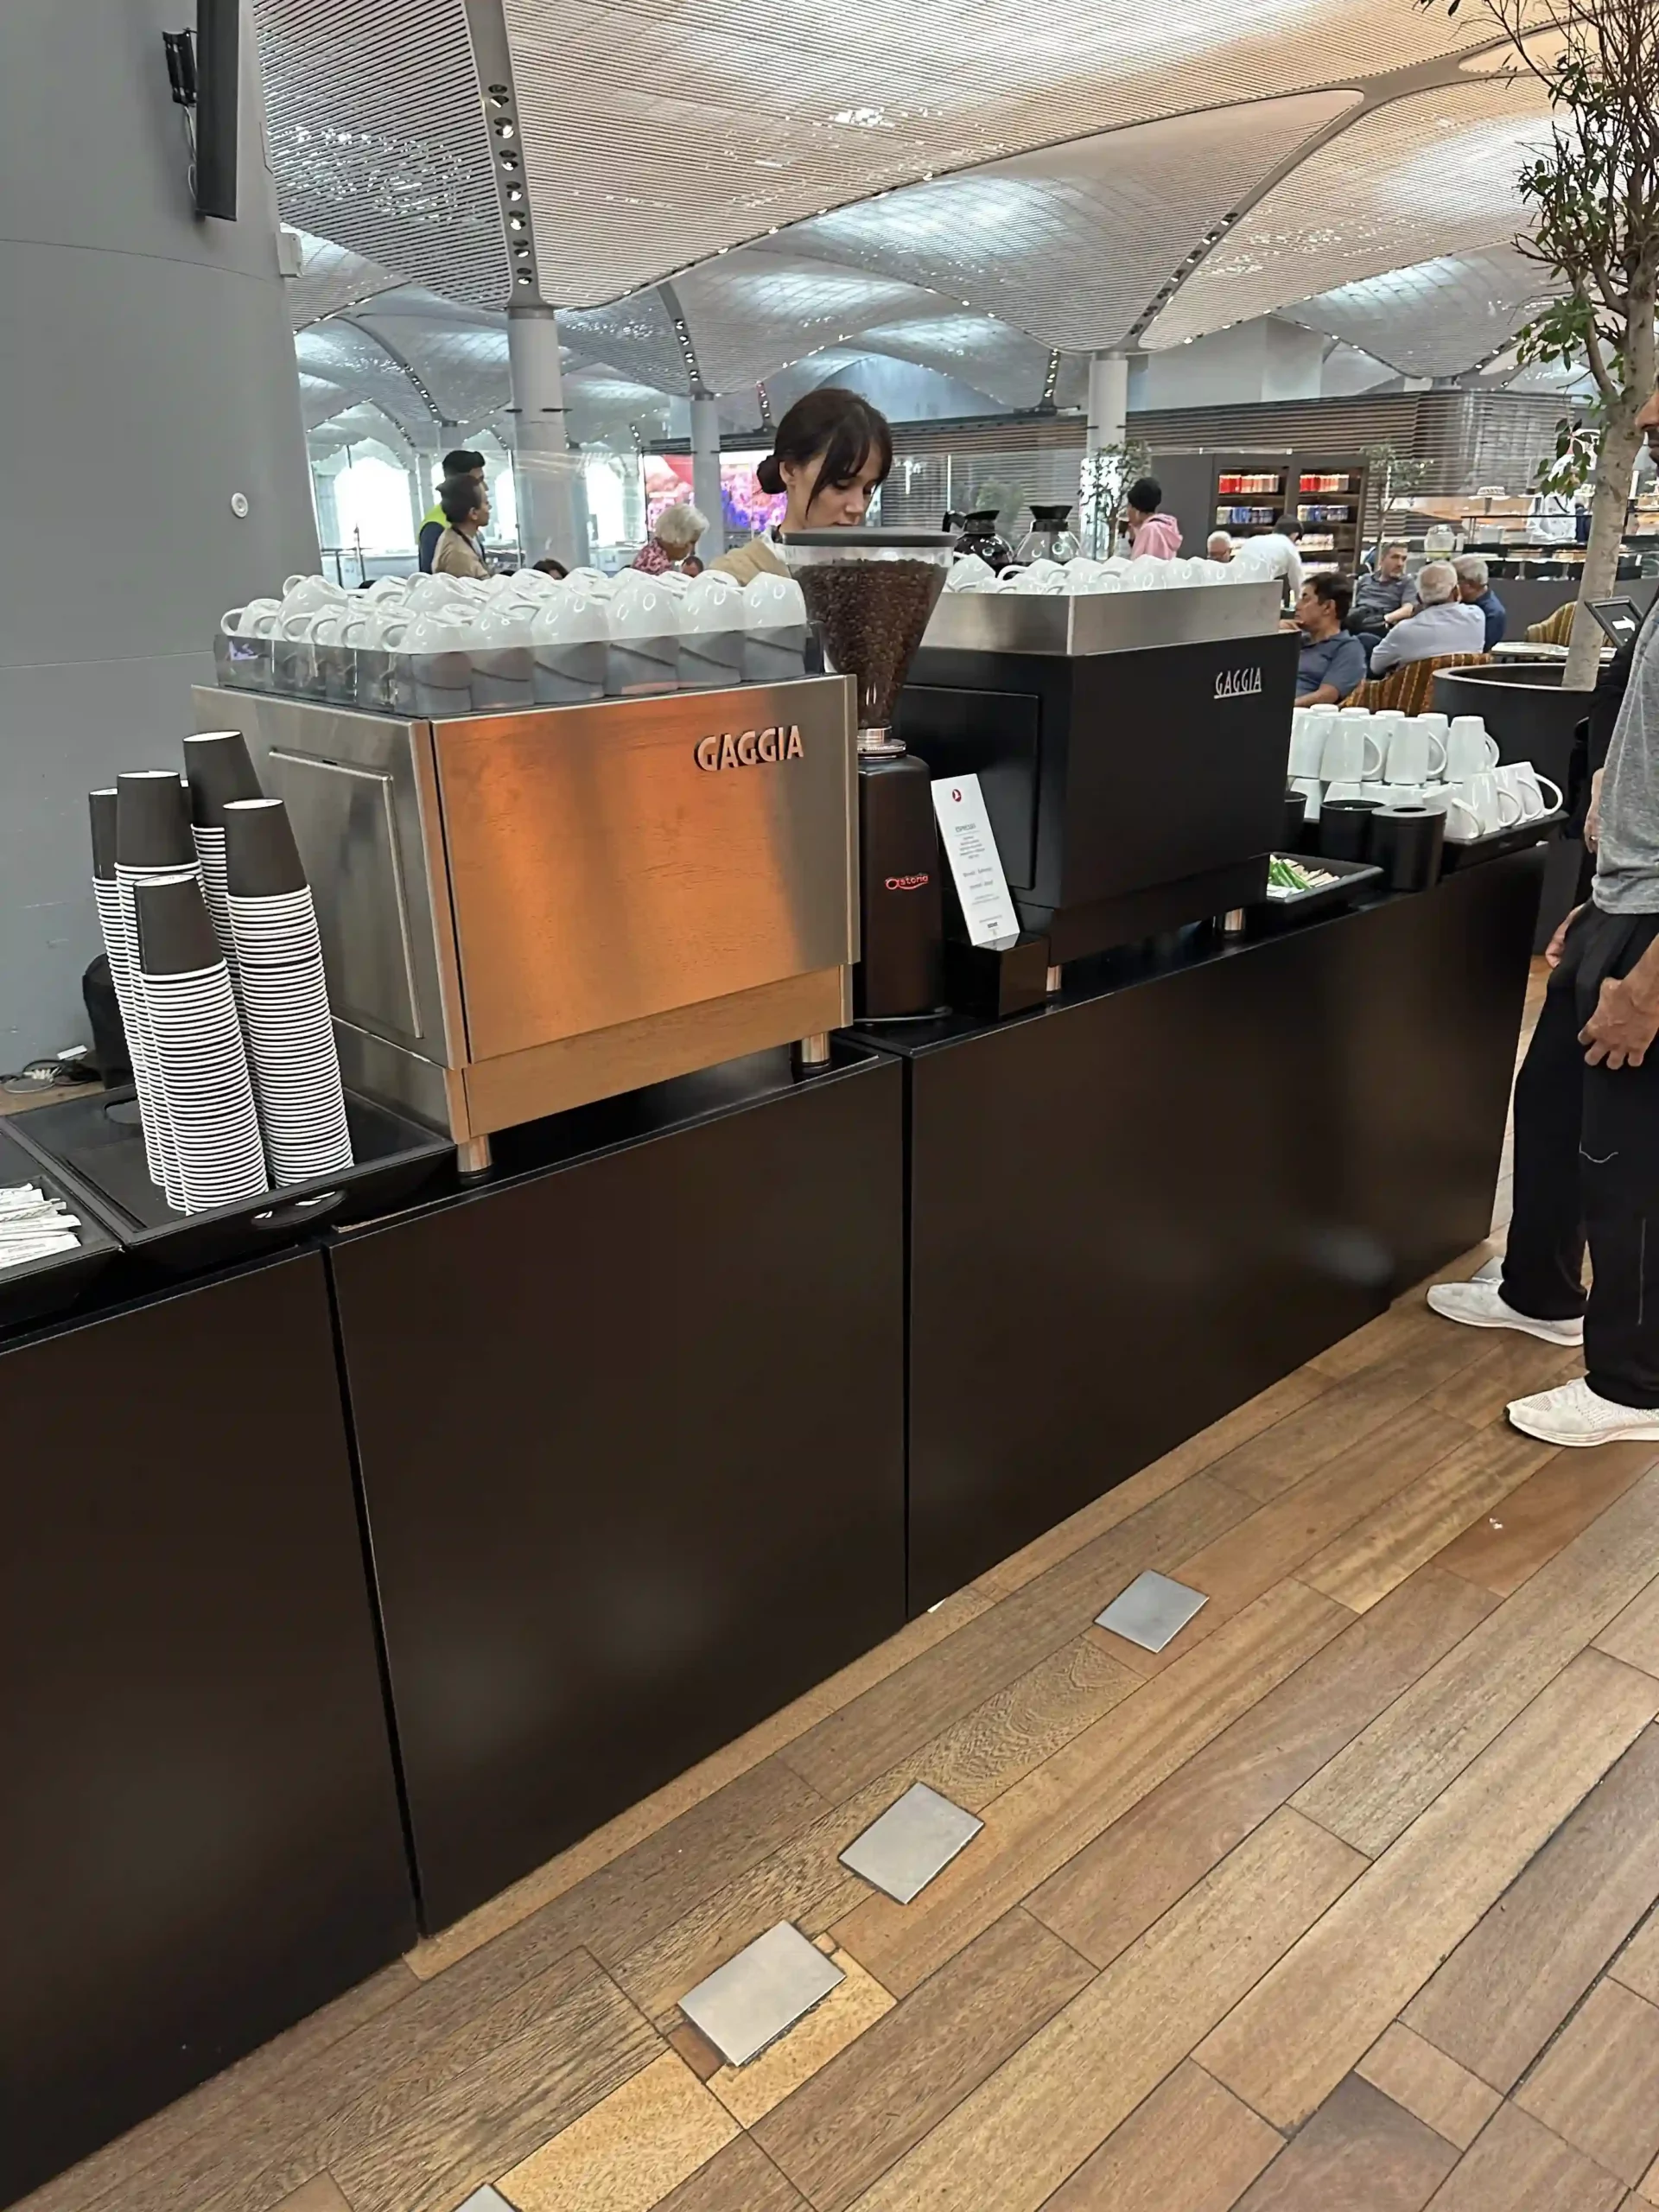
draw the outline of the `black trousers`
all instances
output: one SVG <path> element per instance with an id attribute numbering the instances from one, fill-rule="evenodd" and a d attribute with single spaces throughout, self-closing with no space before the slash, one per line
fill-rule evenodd
<path id="1" fill-rule="evenodd" d="M 1639 1069 L 1586 1066 L 1578 1033 L 1594 1009 L 1604 978 L 1626 976 L 1659 932 L 1659 916 L 1611 916 L 1587 906 L 1571 928 L 1562 963 L 1551 977 L 1540 1019 L 1516 1086 L 1514 1211 L 1502 1285 L 1506 1302 L 1533 1319 L 1563 1319 L 1584 1313 L 1586 1380 L 1598 1395 L 1622 1405 L 1659 1408 L 1659 1043 Z M 1581 1281 L 1586 1240 L 1592 1264 L 1592 1288 L 1586 1301 Z"/>

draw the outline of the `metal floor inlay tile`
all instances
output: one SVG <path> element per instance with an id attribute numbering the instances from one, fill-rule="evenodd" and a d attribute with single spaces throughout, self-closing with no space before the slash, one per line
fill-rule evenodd
<path id="1" fill-rule="evenodd" d="M 766 1931 L 680 1999 L 680 2009 L 732 2065 L 744 2065 L 812 2010 L 846 1978 L 843 1970 L 787 1922 Z"/>
<path id="2" fill-rule="evenodd" d="M 985 1823 L 923 1783 L 914 1784 L 840 1854 L 841 1863 L 896 1901 L 907 1904 L 944 1869 L 981 1830 Z"/>
<path id="3" fill-rule="evenodd" d="M 456 2212 L 513 2212 L 513 2208 L 492 2187 L 486 2184 L 456 2208 Z"/>
<path id="4" fill-rule="evenodd" d="M 1143 1572 L 1096 1617 L 1096 1624 L 1150 1651 L 1160 1651 L 1196 1615 L 1208 1601 L 1204 1594 L 1154 1571 Z"/>

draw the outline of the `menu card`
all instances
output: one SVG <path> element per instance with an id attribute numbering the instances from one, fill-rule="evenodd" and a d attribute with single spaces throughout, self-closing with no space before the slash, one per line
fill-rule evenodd
<path id="1" fill-rule="evenodd" d="M 950 866 L 970 943 L 999 950 L 1017 943 L 1020 927 L 976 774 L 933 780 L 931 792 L 941 842 Z"/>

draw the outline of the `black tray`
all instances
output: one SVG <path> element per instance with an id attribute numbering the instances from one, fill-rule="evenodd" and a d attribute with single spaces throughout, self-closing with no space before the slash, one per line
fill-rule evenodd
<path id="1" fill-rule="evenodd" d="M 1540 842 L 1567 818 L 1566 809 L 1557 809 L 1545 815 L 1495 832 L 1478 839 L 1463 842 L 1446 838 L 1443 848 L 1442 874 L 1452 873 L 1459 868 L 1501 857 Z"/>
<path id="2" fill-rule="evenodd" d="M 1384 872 L 1379 865 L 1303 854 L 1287 854 L 1275 856 L 1306 862 L 1336 876 L 1339 880 L 1304 893 L 1265 898 L 1248 909 L 1253 918 L 1267 918 L 1274 920 L 1302 919 L 1347 906 L 1370 884 L 1382 885 Z"/>
<path id="3" fill-rule="evenodd" d="M 321 1227 L 361 1220 L 403 1204 L 453 1160 L 453 1141 L 365 1098 L 347 1093 L 347 1115 L 356 1164 L 349 1170 L 188 1217 L 169 1211 L 161 1191 L 149 1180 L 133 1092 L 130 1089 L 39 1108 L 12 1119 L 17 1138 L 60 1181 L 79 1211 L 89 1207 L 123 1249 L 169 1274 L 193 1273 L 250 1258 L 297 1241 Z"/>
<path id="4" fill-rule="evenodd" d="M 11 1134 L 15 1116 L 0 1122 L 0 1186 L 31 1182 L 68 1203 L 78 1219 L 79 1250 L 48 1256 L 22 1267 L 0 1269 L 0 1332 L 9 1332 L 59 1313 L 73 1305 L 117 1256 L 120 1246 L 72 1185 Z"/>

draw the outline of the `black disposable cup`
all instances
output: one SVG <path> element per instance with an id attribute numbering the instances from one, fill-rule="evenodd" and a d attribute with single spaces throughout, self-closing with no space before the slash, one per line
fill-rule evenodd
<path id="1" fill-rule="evenodd" d="M 263 798 L 231 801 L 223 809 L 226 841 L 226 882 L 230 896 L 247 898 L 281 896 L 305 889 L 307 881 L 285 804 L 280 798 Z"/>
<path id="2" fill-rule="evenodd" d="M 212 969 L 223 959 L 198 881 L 188 879 L 167 882 L 134 884 L 133 892 L 142 971 L 158 976 L 181 975 Z"/>
<path id="3" fill-rule="evenodd" d="M 1294 851 L 1306 826 L 1306 796 L 1300 791 L 1287 791 L 1284 801 L 1284 817 L 1282 833 L 1285 850 Z"/>
<path id="4" fill-rule="evenodd" d="M 1443 859 L 1445 814 L 1425 807 L 1379 810 L 1372 823 L 1371 856 L 1383 867 L 1390 889 L 1401 892 L 1420 892 L 1432 887 L 1440 879 Z"/>
<path id="5" fill-rule="evenodd" d="M 231 802 L 262 798 L 263 789 L 248 753 L 245 739 L 239 731 L 231 730 L 191 735 L 183 740 L 192 822 L 200 827 L 221 827 L 225 806 Z"/>
<path id="6" fill-rule="evenodd" d="M 1363 862 L 1369 855 L 1372 822 L 1376 811 L 1376 802 L 1359 800 L 1325 801 L 1319 818 L 1319 841 L 1322 855 L 1329 858 Z"/>
<path id="7" fill-rule="evenodd" d="M 117 859 L 124 867 L 145 869 L 194 868 L 197 860 L 190 832 L 187 795 L 181 780 L 171 770 L 123 772 L 118 776 Z"/>
<path id="8" fill-rule="evenodd" d="M 116 859 L 118 796 L 114 786 L 89 793 L 89 806 L 94 879 L 104 880 L 114 880 Z"/>

